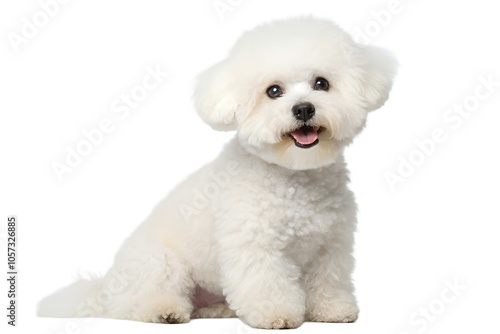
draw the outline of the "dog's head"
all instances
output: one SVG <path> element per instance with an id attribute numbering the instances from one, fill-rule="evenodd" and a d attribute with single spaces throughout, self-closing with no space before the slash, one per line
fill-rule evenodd
<path id="1" fill-rule="evenodd" d="M 368 112 L 382 106 L 387 99 L 396 69 L 396 61 L 381 49 L 356 44 L 349 35 L 329 21 L 307 18 L 300 18 L 276 22 L 261 26 L 243 35 L 232 49 L 228 58 L 217 64 L 200 75 L 194 96 L 196 107 L 203 120 L 217 130 L 236 130 L 241 144 L 250 152 L 269 162 L 291 169 L 299 170 L 323 167 L 334 162 L 337 155 L 355 136 L 364 126 Z"/>

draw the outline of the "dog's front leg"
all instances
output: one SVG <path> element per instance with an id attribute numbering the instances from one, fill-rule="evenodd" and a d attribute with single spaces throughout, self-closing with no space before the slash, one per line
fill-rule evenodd
<path id="1" fill-rule="evenodd" d="M 306 293 L 306 320 L 316 322 L 332 322 L 336 323 L 343 322 L 354 322 L 357 318 L 359 312 L 356 300 L 353 291 L 354 289 L 351 278 L 351 274 L 354 266 L 354 260 L 352 254 L 352 236 L 343 236 L 345 237 L 336 238 L 329 244 L 322 247 L 314 257 L 306 270 L 304 277 L 304 286 Z"/>
<path id="2" fill-rule="evenodd" d="M 305 306 L 305 295 L 300 283 L 301 270 L 285 257 L 272 241 L 269 235 L 258 235 L 267 233 L 262 230 L 256 233 L 256 228 L 251 234 L 243 229 L 232 231 L 219 239 L 219 262 L 221 266 L 221 283 L 225 295 L 231 309 L 235 310 L 239 318 L 252 327 L 269 329 L 292 328 L 298 327 L 304 322 Z"/>

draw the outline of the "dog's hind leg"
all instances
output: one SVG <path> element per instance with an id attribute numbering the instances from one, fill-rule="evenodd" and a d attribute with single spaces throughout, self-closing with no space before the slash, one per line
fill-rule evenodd
<path id="1" fill-rule="evenodd" d="M 189 267 L 176 252 L 174 248 L 168 248 L 152 241 L 148 244 L 135 245 L 131 243 L 126 244 L 117 257 L 115 264 L 104 278 L 104 283 L 101 290 L 94 295 L 94 301 L 104 305 L 98 305 L 104 310 L 103 317 L 126 319 L 148 322 L 175 323 L 189 322 L 193 307 L 191 299 L 194 289 L 194 284 L 189 274 Z"/>

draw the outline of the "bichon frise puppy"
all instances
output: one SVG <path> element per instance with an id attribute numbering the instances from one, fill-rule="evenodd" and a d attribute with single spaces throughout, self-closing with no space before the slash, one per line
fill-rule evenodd
<path id="1" fill-rule="evenodd" d="M 181 323 L 200 317 L 238 317 L 250 326 L 261 328 L 296 328 L 305 321 L 324 322 L 351 322 L 357 319 L 358 311 L 351 275 L 354 264 L 352 253 L 356 216 L 356 201 L 347 186 L 349 179 L 342 152 L 364 126 L 369 112 L 382 106 L 388 97 L 396 67 L 396 62 L 381 49 L 356 44 L 350 36 L 330 21 L 309 18 L 296 18 L 263 25 L 242 35 L 227 58 L 200 75 L 194 95 L 196 108 L 203 120 L 216 130 L 236 130 L 236 136 L 225 148 L 218 158 L 192 175 L 160 203 L 151 215 L 126 241 L 117 255 L 113 266 L 103 278 L 89 281 L 82 280 L 41 302 L 39 314 L 43 316 L 88 316 L 130 319 L 148 322 Z"/>

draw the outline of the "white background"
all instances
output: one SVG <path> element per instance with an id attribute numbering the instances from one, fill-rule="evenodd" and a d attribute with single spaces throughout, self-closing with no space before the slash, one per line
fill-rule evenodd
<path id="1" fill-rule="evenodd" d="M 499 329 L 500 270 L 499 215 L 500 74 L 499 13 L 492 0 L 459 1 L 401 0 L 397 13 L 378 24 L 373 13 L 388 9 L 390 1 L 278 1 L 222 0 L 233 7 L 221 16 L 213 7 L 214 0 L 186 1 L 122 1 L 74 0 L 60 6 L 57 13 L 16 51 L 8 37 L 22 32 L 23 16 L 32 21 L 41 8 L 37 1 L 3 1 L 0 7 L 1 42 L 0 47 L 0 127 L 2 254 L 5 254 L 5 230 L 7 215 L 19 215 L 19 327 L 11 329 L 4 314 L 1 327 L 17 333 L 106 333 L 110 332 L 173 333 L 251 333 L 260 332 L 243 326 L 239 320 L 197 320 L 185 325 L 157 325 L 126 321 L 88 319 L 81 322 L 35 317 L 36 304 L 45 296 L 74 281 L 76 276 L 105 273 L 122 241 L 143 220 L 162 197 L 190 173 L 215 157 L 232 134 L 216 133 L 198 119 L 190 102 L 195 75 L 224 57 L 238 35 L 264 21 L 303 14 L 330 18 L 354 35 L 361 30 L 369 30 L 369 43 L 392 49 L 401 64 L 389 102 L 370 116 L 366 129 L 346 151 L 359 208 L 359 227 L 356 239 L 357 270 L 354 274 L 361 313 L 356 324 L 305 324 L 296 332 L 339 333 L 496 333 Z M 95 129 L 104 118 L 111 118 L 115 127 L 72 172 L 59 181 L 51 166 L 54 161 L 64 162 L 68 146 L 74 148 L 85 138 L 81 131 Z M 148 66 L 169 72 L 165 80 L 122 120 L 111 110 L 112 103 L 141 83 Z M 397 173 L 401 158 L 412 158 L 421 164 L 392 190 L 386 179 L 387 172 Z M 427 140 L 436 129 L 443 129 L 446 139 L 423 159 L 415 141 Z M 460 124 L 444 120 L 447 110 L 467 101 L 472 112 Z M 489 97 L 478 100 L 473 97 L 481 79 L 490 77 L 498 83 Z M 6 305 L 6 281 L 2 278 L 0 305 Z M 448 282 L 459 284 L 462 288 L 455 295 L 446 289 Z M 418 315 L 430 308 L 429 318 Z"/>

